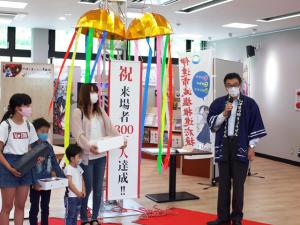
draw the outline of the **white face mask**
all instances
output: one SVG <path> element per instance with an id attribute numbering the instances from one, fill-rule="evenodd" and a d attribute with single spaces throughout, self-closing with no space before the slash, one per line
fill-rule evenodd
<path id="1" fill-rule="evenodd" d="M 98 101 L 98 94 L 96 93 L 91 93 L 90 96 L 91 103 L 94 104 Z"/>
<path id="2" fill-rule="evenodd" d="M 229 94 L 231 97 L 235 97 L 239 96 L 240 92 L 240 88 L 238 87 L 231 87 L 227 89 Z"/>

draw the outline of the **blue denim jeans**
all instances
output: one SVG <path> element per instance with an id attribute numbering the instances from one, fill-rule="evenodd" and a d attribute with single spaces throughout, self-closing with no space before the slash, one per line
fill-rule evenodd
<path id="1" fill-rule="evenodd" d="M 101 202 L 103 190 L 103 182 L 106 163 L 106 157 L 104 157 L 97 159 L 93 160 L 89 160 L 89 161 L 88 165 L 84 165 L 82 164 L 80 165 L 84 171 L 83 177 L 84 179 L 86 190 L 86 196 L 82 201 L 81 209 L 80 214 L 82 223 L 83 222 L 88 222 L 87 211 L 87 207 L 89 196 L 92 190 L 93 190 L 93 199 L 92 220 L 97 220 L 99 213 Z"/>
<path id="2" fill-rule="evenodd" d="M 73 197 L 65 197 L 65 206 L 66 210 L 65 219 L 65 225 L 77 225 L 77 219 L 80 211 L 82 199 L 81 198 Z"/>

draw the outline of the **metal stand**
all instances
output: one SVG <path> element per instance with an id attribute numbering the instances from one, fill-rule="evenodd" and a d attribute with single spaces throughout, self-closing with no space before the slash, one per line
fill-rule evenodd
<path id="1" fill-rule="evenodd" d="M 260 178 L 264 179 L 266 177 L 263 176 L 259 176 L 258 173 L 252 173 L 251 171 L 251 167 L 249 167 L 248 172 L 248 176 Z"/>
<path id="2" fill-rule="evenodd" d="M 171 155 L 170 157 L 169 182 L 169 193 L 149 194 L 146 195 L 146 197 L 158 203 L 172 202 L 177 201 L 191 200 L 195 200 L 199 199 L 199 197 L 194 195 L 187 192 L 176 192 L 176 155 Z"/>
<path id="3" fill-rule="evenodd" d="M 204 190 L 207 190 L 214 187 L 217 187 L 218 179 L 219 178 L 215 176 L 216 169 L 216 165 L 214 163 L 213 166 L 213 177 L 211 183 L 212 184 L 208 184 L 202 183 L 201 182 L 197 184 L 205 186 L 208 186 L 202 189 Z"/>
<path id="4" fill-rule="evenodd" d="M 258 176 L 258 173 L 252 173 L 251 170 L 251 161 L 249 164 L 248 172 L 248 176 L 260 178 L 264 179 L 266 177 L 262 176 Z"/>

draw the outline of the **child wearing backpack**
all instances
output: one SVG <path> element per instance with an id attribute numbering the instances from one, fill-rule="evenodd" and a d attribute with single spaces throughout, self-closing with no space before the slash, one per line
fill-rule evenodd
<path id="1" fill-rule="evenodd" d="M 36 132 L 32 124 L 25 119 L 31 116 L 32 112 L 31 105 L 32 101 L 29 95 L 23 94 L 14 94 L 10 99 L 8 109 L 2 119 L 0 126 L 0 184 L 2 203 L 2 208 L 0 214 L 1 225 L 9 225 L 9 214 L 14 204 L 15 209 L 14 220 L 15 224 L 23 224 L 24 218 L 24 209 L 30 186 L 33 182 L 32 174 L 31 171 L 23 175 L 14 168 L 13 168 L 12 163 L 20 158 L 29 151 L 30 145 L 37 141 L 38 139 Z"/>

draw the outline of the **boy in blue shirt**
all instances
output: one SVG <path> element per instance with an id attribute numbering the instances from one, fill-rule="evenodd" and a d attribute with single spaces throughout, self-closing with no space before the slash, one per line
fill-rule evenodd
<path id="1" fill-rule="evenodd" d="M 52 146 L 48 142 L 48 134 L 50 126 L 50 123 L 43 118 L 39 118 L 33 121 L 33 125 L 35 128 L 39 139 L 38 142 L 48 145 L 48 153 L 44 161 L 36 165 L 33 169 L 33 173 L 34 185 L 30 189 L 30 198 L 31 206 L 29 216 L 30 225 L 37 225 L 38 221 L 39 205 L 41 205 L 41 225 L 48 225 L 49 210 L 49 206 L 51 194 L 51 190 L 40 190 L 38 183 L 37 183 L 39 179 L 43 179 L 50 178 L 54 176 L 65 177 L 65 176 L 58 163 Z"/>

